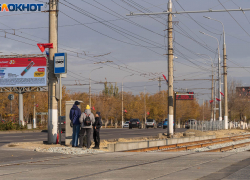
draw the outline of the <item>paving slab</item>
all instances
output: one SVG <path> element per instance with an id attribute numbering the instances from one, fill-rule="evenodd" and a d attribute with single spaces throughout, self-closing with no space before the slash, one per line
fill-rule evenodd
<path id="1" fill-rule="evenodd" d="M 248 152 L 236 153 L 208 153 L 172 152 L 136 153 L 107 153 L 78 155 L 67 155 L 48 153 L 12 151 L 5 153 L 5 156 L 0 156 L 0 162 L 3 162 L 0 166 L 0 179 L 23 179 L 27 180 L 34 179 L 51 179 L 55 180 L 68 179 L 89 179 L 93 180 L 104 179 L 139 179 L 137 180 L 146 179 L 163 179 L 179 180 L 186 179 L 198 179 L 216 177 L 224 178 L 224 180 L 241 179 L 249 179 L 250 173 L 249 163 L 250 153 Z M 11 160 L 7 160 L 12 153 L 16 159 Z M 24 163 L 20 165 L 11 164 L 16 162 Z M 34 155 L 38 156 L 34 159 L 31 159 Z M 10 164 L 9 166 L 4 166 L 4 164 Z"/>

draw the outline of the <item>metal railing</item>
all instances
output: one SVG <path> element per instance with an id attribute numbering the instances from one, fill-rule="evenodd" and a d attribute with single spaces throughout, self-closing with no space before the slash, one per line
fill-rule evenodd
<path id="1" fill-rule="evenodd" d="M 198 121 L 190 123 L 190 129 L 198 130 L 203 131 L 213 131 L 222 130 L 223 128 L 223 121 Z"/>

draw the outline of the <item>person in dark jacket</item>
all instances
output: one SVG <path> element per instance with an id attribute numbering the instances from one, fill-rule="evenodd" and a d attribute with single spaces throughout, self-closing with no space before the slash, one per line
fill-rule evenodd
<path id="1" fill-rule="evenodd" d="M 102 125 L 101 116 L 100 117 L 100 112 L 96 112 L 95 123 L 93 125 L 93 137 L 95 144 L 95 145 L 94 149 L 99 149 L 100 145 L 100 129 Z"/>
<path id="2" fill-rule="evenodd" d="M 81 111 L 78 106 L 80 105 L 80 102 L 76 101 L 75 102 L 73 106 L 70 111 L 70 118 L 71 122 L 73 125 L 72 143 L 72 147 L 78 147 L 78 140 L 80 129 L 80 123 L 79 119 L 81 115 Z"/>

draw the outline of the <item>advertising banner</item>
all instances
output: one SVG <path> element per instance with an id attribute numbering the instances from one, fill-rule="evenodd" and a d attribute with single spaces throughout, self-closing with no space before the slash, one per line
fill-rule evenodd
<path id="1" fill-rule="evenodd" d="M 26 87 L 47 86 L 47 61 L 46 57 L 25 57 L 23 58 L 0 58 L 0 87 Z"/>
<path id="2" fill-rule="evenodd" d="M 176 100 L 194 100 L 194 92 L 188 92 L 184 93 L 177 93 L 176 96 Z"/>

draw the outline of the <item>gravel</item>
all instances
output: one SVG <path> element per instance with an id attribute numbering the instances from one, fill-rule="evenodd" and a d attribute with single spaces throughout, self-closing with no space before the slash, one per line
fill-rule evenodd
<path id="1" fill-rule="evenodd" d="M 229 152 L 238 152 L 249 151 L 250 150 L 250 146 L 246 146 L 244 147 L 243 147 L 235 149 L 228 151 Z"/>
<path id="2" fill-rule="evenodd" d="M 193 150 L 189 150 L 187 151 L 197 152 L 201 152 L 210 150 L 224 147 L 237 144 L 243 143 L 250 142 L 250 139 L 246 139 L 244 140 L 233 142 L 226 143 L 220 144 L 218 144 L 206 147 L 194 149 Z M 229 152 L 241 152 L 240 149 L 242 148 L 239 148 L 235 149 L 231 151 L 226 151 Z M 243 150 L 241 151 L 244 151 L 244 147 Z M 249 148 L 250 150 L 250 145 Z"/>
<path id="3" fill-rule="evenodd" d="M 103 153 L 104 151 L 92 149 L 79 148 L 65 147 L 51 147 L 47 149 L 43 148 L 35 148 L 34 151 L 41 152 L 47 152 L 56 153 L 69 154 L 73 155 L 90 154 L 99 153 Z"/>

